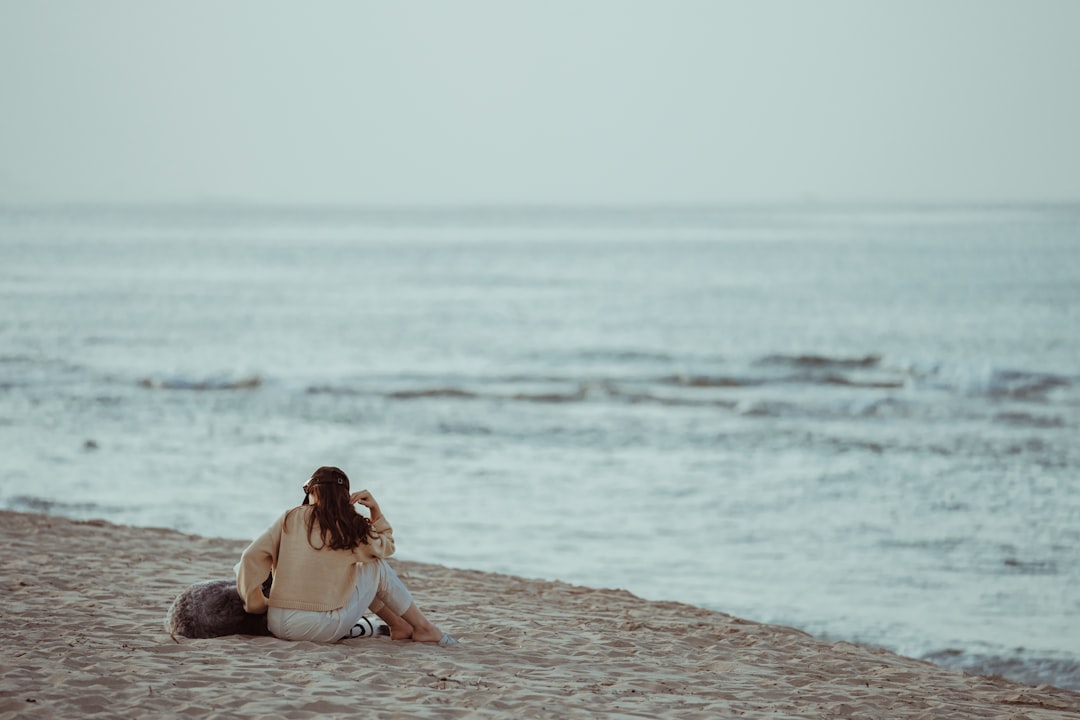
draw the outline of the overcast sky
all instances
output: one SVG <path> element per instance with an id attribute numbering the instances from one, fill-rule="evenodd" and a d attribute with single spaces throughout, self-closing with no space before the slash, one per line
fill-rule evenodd
<path id="1" fill-rule="evenodd" d="M 1080 0 L 807 0 L 775 1 L 493 0 L 253 2 L 116 0 L 0 0 L 0 203 L 46 202 L 487 203 L 711 203 L 793 201 L 1080 201 Z"/>

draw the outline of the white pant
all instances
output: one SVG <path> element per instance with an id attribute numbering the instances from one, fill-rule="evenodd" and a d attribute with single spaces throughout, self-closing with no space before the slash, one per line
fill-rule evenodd
<path id="1" fill-rule="evenodd" d="M 413 604 L 411 594 L 387 563 L 381 559 L 374 559 L 359 566 L 356 584 L 349 599 L 343 608 L 326 612 L 289 609 L 270 607 L 268 611 L 268 627 L 272 634 L 281 639 L 320 642 L 335 642 L 349 635 L 350 630 L 369 609 L 376 611 L 385 605 L 396 614 L 401 615 Z"/>

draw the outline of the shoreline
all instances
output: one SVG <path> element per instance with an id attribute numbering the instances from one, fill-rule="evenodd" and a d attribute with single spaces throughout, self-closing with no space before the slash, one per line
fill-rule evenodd
<path id="1" fill-rule="evenodd" d="M 228 577 L 247 542 L 190 535 L 169 529 L 120 526 L 99 520 L 79 521 L 54 516 L 0 511 L 0 525 L 7 552 L 0 563 L 3 598 L 0 623 L 5 642 L 0 654 L 0 717 L 245 716 L 304 718 L 352 714 L 419 717 L 592 717 L 598 715 L 666 718 L 711 717 L 1068 718 L 1080 712 L 1080 694 L 1044 685 L 1034 687 L 996 677 L 966 675 L 874 647 L 824 641 L 792 628 L 767 625 L 676 602 L 643 600 L 624 590 L 593 588 L 409 561 L 390 560 L 430 618 L 462 642 L 455 650 L 368 638 L 323 645 L 244 636 L 199 640 L 169 637 L 161 623 L 174 597 L 191 583 Z"/>

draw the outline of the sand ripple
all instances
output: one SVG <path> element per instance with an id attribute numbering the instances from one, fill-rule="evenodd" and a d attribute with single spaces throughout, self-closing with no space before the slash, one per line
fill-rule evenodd
<path id="1" fill-rule="evenodd" d="M 603 717 L 622 718 L 870 718 L 1063 720 L 1080 714 L 1080 695 L 1047 686 L 1029 687 L 1001 679 L 959 674 L 879 649 L 820 641 L 794 629 L 759 624 L 677 603 L 647 602 L 620 590 L 600 590 L 409 562 L 394 563 L 428 614 L 462 643 L 452 650 L 379 639 L 359 639 L 328 646 L 250 637 L 176 641 L 161 630 L 163 617 L 174 596 L 189 583 L 228 576 L 245 543 L 190 536 L 167 530 L 119 527 L 36 515 L 1 512 L 5 553 L 0 561 L 0 717 L 136 717 L 155 716 L 309 718 L 341 716 L 435 718 Z"/>

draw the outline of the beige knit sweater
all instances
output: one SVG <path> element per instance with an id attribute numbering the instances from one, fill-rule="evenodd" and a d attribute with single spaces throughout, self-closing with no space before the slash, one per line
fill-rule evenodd
<path id="1" fill-rule="evenodd" d="M 244 550 L 238 570 L 237 587 L 247 612 L 254 614 L 265 614 L 269 606 L 298 610 L 329 611 L 344 607 L 356 582 L 357 566 L 374 558 L 389 557 L 395 550 L 391 526 L 384 517 L 374 522 L 367 541 L 352 550 L 314 549 L 323 545 L 318 524 L 314 524 L 309 544 L 307 521 L 313 506 L 300 506 L 284 513 L 277 521 Z M 263 597 L 261 586 L 271 571 L 274 577 L 269 599 Z"/>

